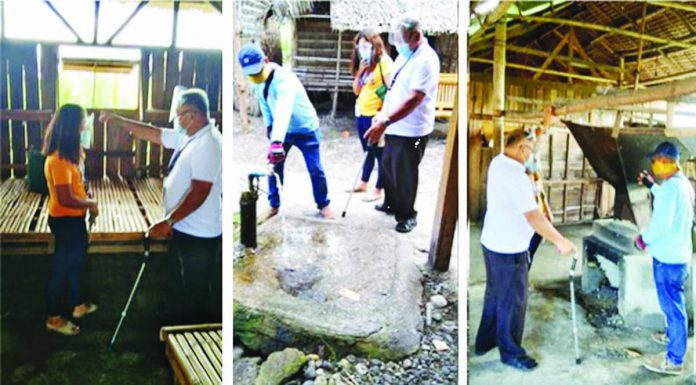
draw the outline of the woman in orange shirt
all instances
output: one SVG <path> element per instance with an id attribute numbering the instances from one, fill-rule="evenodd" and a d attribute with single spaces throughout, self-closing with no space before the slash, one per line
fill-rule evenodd
<path id="1" fill-rule="evenodd" d="M 49 189 L 48 222 L 51 231 L 55 238 L 55 248 L 47 290 L 48 316 L 46 323 L 47 329 L 66 335 L 75 335 L 79 333 L 80 328 L 62 316 L 63 295 L 67 284 L 69 291 L 69 298 L 73 318 L 78 319 L 97 310 L 97 306 L 83 301 L 81 295 L 81 277 L 87 252 L 88 238 L 85 216 L 88 210 L 92 221 L 98 214 L 97 201 L 89 197 L 84 186 L 84 178 L 79 166 L 84 159 L 84 151 L 81 145 L 81 137 L 85 127 L 85 110 L 77 105 L 67 104 L 62 106 L 49 125 L 44 144 L 44 153 L 47 157 L 44 168 L 45 175 Z"/>

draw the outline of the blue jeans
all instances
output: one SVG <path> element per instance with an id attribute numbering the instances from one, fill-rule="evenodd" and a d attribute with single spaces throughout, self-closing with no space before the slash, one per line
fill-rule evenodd
<path id="1" fill-rule="evenodd" d="M 368 182 L 369 180 L 376 161 L 377 165 L 377 181 L 375 187 L 380 190 L 383 186 L 381 164 L 383 149 L 376 144 L 369 144 L 364 135 L 371 125 L 372 117 L 361 116 L 356 118 L 356 125 L 360 141 L 364 152 L 367 152 L 363 165 L 361 181 Z"/>
<path id="2" fill-rule="evenodd" d="M 318 134 L 316 131 L 306 134 L 298 134 L 288 133 L 285 138 L 284 149 L 287 154 L 292 146 L 296 146 L 302 153 L 311 179 L 313 194 L 315 202 L 320 210 L 329 205 L 327 181 L 320 159 L 320 146 Z M 275 177 L 269 177 L 269 196 L 270 206 L 274 208 L 280 207 L 280 196 L 277 182 Z M 281 179 L 281 183 L 284 183 L 284 160 L 273 167 L 275 171 Z"/>
<path id="3" fill-rule="evenodd" d="M 69 306 L 73 307 L 82 304 L 81 289 L 81 277 L 86 258 L 88 243 L 88 238 L 85 220 L 85 216 L 77 217 L 49 217 L 48 222 L 51 232 L 55 238 L 55 251 L 52 259 L 50 275 L 47 288 L 47 311 L 49 316 L 55 316 L 62 315 L 63 309 L 63 295 L 67 285 L 69 293 Z"/>
<path id="4" fill-rule="evenodd" d="M 687 346 L 688 320 L 684 295 L 684 286 L 689 274 L 688 269 L 688 264 L 670 264 L 662 263 L 653 257 L 653 270 L 659 303 L 662 311 L 666 318 L 668 343 L 667 346 L 667 358 L 671 363 L 679 365 L 682 364 L 686 351 Z"/>

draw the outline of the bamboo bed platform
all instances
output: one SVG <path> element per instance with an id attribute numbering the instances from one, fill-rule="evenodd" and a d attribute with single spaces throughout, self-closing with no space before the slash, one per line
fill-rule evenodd
<path id="1" fill-rule="evenodd" d="M 90 181 L 90 187 L 100 204 L 100 214 L 90 232 L 92 242 L 89 253 L 130 252 L 143 252 L 142 240 L 145 232 L 152 223 L 162 217 L 163 211 L 161 203 L 162 180 L 154 178 L 127 180 L 119 177 L 110 177 Z M 53 240 L 48 224 L 48 197 L 28 191 L 24 179 L 18 178 L 10 178 L 0 183 L 0 237 L 3 254 L 46 254 L 53 252 Z M 153 251 L 164 251 L 164 242 L 153 243 Z"/>
<path id="2" fill-rule="evenodd" d="M 179 385 L 188 385 L 193 384 L 208 385 L 221 384 L 222 372 L 222 324 L 205 324 L 203 325 L 194 325 L 163 327 L 160 331 L 160 340 L 165 342 L 165 353 L 172 367 L 175 378 L 175 383 Z"/>

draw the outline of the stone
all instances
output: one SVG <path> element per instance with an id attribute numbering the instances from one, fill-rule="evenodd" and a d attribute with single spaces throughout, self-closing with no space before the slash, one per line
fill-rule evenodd
<path id="1" fill-rule="evenodd" d="M 320 345 L 330 346 L 331 358 L 354 354 L 390 360 L 400 359 L 417 352 L 420 343 L 423 325 L 421 317 L 422 288 L 420 270 L 413 260 L 404 256 L 415 252 L 411 242 L 405 242 L 393 232 L 384 232 L 379 223 L 358 225 L 347 222 L 287 216 L 277 216 L 267 221 L 259 229 L 259 246 L 255 254 L 249 254 L 237 259 L 234 268 L 234 334 L 249 349 L 267 354 L 287 346 L 294 346 L 306 351 L 317 352 Z M 339 294 L 344 288 L 361 295 L 357 302 Z M 365 237 L 366 232 L 379 232 L 380 237 Z"/>
<path id="2" fill-rule="evenodd" d="M 307 360 L 305 354 L 299 350 L 294 348 L 287 348 L 282 351 L 276 352 L 269 355 L 266 361 L 261 364 L 258 376 L 255 381 L 255 385 L 278 385 L 298 372 L 303 366 Z"/>
<path id="3" fill-rule="evenodd" d="M 432 315 L 433 320 L 437 321 L 441 321 L 443 318 L 442 312 L 438 311 L 434 311 Z"/>
<path id="4" fill-rule="evenodd" d="M 342 359 L 338 362 L 337 366 L 343 370 L 346 371 L 351 367 L 351 364 L 346 358 Z"/>
<path id="5" fill-rule="evenodd" d="M 368 369 L 366 365 L 362 363 L 357 363 L 359 364 L 355 365 L 355 369 L 358 374 L 363 375 L 367 373 L 368 371 Z"/>
<path id="6" fill-rule="evenodd" d="M 314 381 L 310 380 L 308 380 L 304 382 L 303 381 L 302 385 L 315 385 Z"/>
<path id="7" fill-rule="evenodd" d="M 443 295 L 435 295 L 430 298 L 430 302 L 432 303 L 435 308 L 441 308 L 445 307 L 449 304 L 448 303 L 446 299 Z"/>
<path id="8" fill-rule="evenodd" d="M 404 359 L 402 363 L 402 367 L 405 369 L 411 368 L 413 364 L 411 360 L 409 359 Z"/>
<path id="9" fill-rule="evenodd" d="M 316 354 L 309 354 L 306 356 L 309 361 L 318 361 L 320 359 L 318 355 Z"/>
<path id="10" fill-rule="evenodd" d="M 235 384 L 240 385 L 254 385 L 256 378 L 258 374 L 258 369 L 260 358 L 256 357 L 252 358 L 247 358 L 235 359 L 233 362 L 233 380 Z"/>
<path id="11" fill-rule="evenodd" d="M 238 346 L 234 346 L 233 351 L 233 359 L 236 360 L 241 358 L 244 353 L 244 352 L 243 348 Z"/>
<path id="12" fill-rule="evenodd" d="M 303 373 L 306 378 L 311 379 L 313 379 L 317 377 L 316 368 L 314 361 L 309 361 L 306 366 Z"/>

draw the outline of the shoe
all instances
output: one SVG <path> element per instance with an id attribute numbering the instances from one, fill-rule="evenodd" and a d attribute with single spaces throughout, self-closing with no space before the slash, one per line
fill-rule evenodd
<path id="1" fill-rule="evenodd" d="M 95 312 L 98 310 L 98 306 L 94 304 L 88 303 L 83 303 L 83 304 L 76 306 L 73 311 L 72 316 L 77 319 L 83 318 L 84 316 Z"/>
<path id="2" fill-rule="evenodd" d="M 410 218 L 399 222 L 398 222 L 395 228 L 397 232 L 403 233 L 407 233 L 411 231 L 416 227 L 417 223 L 416 219 L 414 218 Z"/>
<path id="3" fill-rule="evenodd" d="M 507 365 L 523 371 L 530 371 L 537 367 L 538 363 L 532 358 L 524 354 L 523 356 L 505 359 L 500 360 Z"/>
<path id="4" fill-rule="evenodd" d="M 665 346 L 668 344 L 669 340 L 666 334 L 667 333 L 660 332 L 656 332 L 651 335 L 653 341 Z"/>
<path id="5" fill-rule="evenodd" d="M 641 365 L 651 372 L 662 374 L 675 375 L 679 375 L 683 373 L 683 365 L 678 365 L 670 362 L 665 358 L 667 357 L 660 356 L 650 359 Z"/>
<path id="6" fill-rule="evenodd" d="M 52 331 L 68 336 L 72 336 L 76 335 L 80 333 L 80 328 L 71 322 L 72 321 L 62 319 L 62 317 L 58 317 L 58 319 L 63 322 L 58 323 L 52 322 L 49 320 L 46 321 L 46 326 L 47 330 Z"/>
<path id="7" fill-rule="evenodd" d="M 377 211 L 380 211 L 390 215 L 395 213 L 391 207 L 387 206 L 383 203 L 382 204 L 378 204 L 374 206 Z"/>
<path id="8" fill-rule="evenodd" d="M 362 201 L 366 202 L 370 202 L 375 201 L 381 199 L 383 195 L 382 196 L 381 190 L 376 190 L 369 194 L 367 195 L 362 198 Z"/>
<path id="9" fill-rule="evenodd" d="M 337 217 L 336 216 L 329 206 L 323 207 L 320 211 L 319 215 L 324 219 L 334 219 Z"/>

